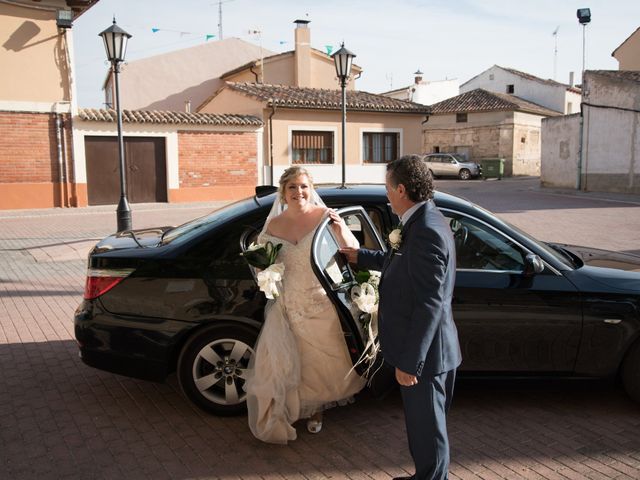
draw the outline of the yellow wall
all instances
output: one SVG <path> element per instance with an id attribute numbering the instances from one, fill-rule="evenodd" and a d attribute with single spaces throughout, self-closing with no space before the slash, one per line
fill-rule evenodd
<path id="1" fill-rule="evenodd" d="M 55 21 L 55 12 L 15 6 L 0 3 L 0 64 L 2 72 L 0 76 L 0 101 L 54 102 L 70 100 L 69 71 L 64 35 L 59 33 Z"/>
<path id="2" fill-rule="evenodd" d="M 347 112 L 346 137 L 347 152 L 346 163 L 353 165 L 362 165 L 361 139 L 363 131 L 401 130 L 401 137 L 400 154 L 420 153 L 421 147 L 421 123 L 424 119 L 423 115 Z M 296 110 L 278 109 L 273 117 L 274 165 L 287 165 L 291 164 L 290 139 L 290 130 L 294 130 L 298 127 L 317 127 L 321 130 L 326 129 L 335 129 L 335 164 L 339 163 L 342 155 L 341 142 L 341 111 Z M 268 155 L 265 155 L 265 163 L 268 163 Z"/>
<path id="3" fill-rule="evenodd" d="M 617 49 L 614 56 L 619 63 L 619 70 L 632 70 L 636 71 L 640 70 L 640 29 L 638 29 Z"/>
<path id="4" fill-rule="evenodd" d="M 293 54 L 291 55 L 283 55 L 275 59 L 266 61 L 264 68 L 264 84 L 279 85 L 286 85 L 295 86 L 295 58 Z M 332 89 L 336 90 L 340 88 L 336 75 L 335 67 L 333 61 L 329 61 L 320 54 L 312 50 L 310 53 L 310 60 L 309 62 L 311 74 L 311 83 L 310 88 L 315 88 Z M 257 66 L 252 69 L 258 74 L 258 78 L 248 69 L 242 71 L 228 77 L 224 80 L 232 82 L 243 82 L 254 83 L 260 81 L 260 67 Z M 352 80 L 347 85 L 347 90 L 355 90 L 355 81 Z M 357 76 L 358 70 L 352 68 L 353 76 Z"/>

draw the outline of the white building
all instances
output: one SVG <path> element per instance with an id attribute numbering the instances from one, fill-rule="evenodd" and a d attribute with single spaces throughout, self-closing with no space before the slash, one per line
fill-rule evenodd
<path id="1" fill-rule="evenodd" d="M 639 106 L 640 90 L 640 72 L 636 71 L 585 71 L 584 92 L 582 108 L 583 121 L 581 126 L 580 115 L 576 115 L 547 118 L 542 121 L 542 148 L 541 183 L 546 186 L 572 188 L 588 191 L 602 191 L 640 194 L 640 110 Z"/>
<path id="2" fill-rule="evenodd" d="M 573 85 L 572 75 L 568 85 L 548 79 L 547 80 L 513 69 L 495 65 L 464 83 L 460 87 L 460 93 L 465 93 L 479 88 L 493 92 L 510 94 L 564 114 L 572 114 L 580 111 L 581 90 Z"/>
<path id="3" fill-rule="evenodd" d="M 380 94 L 391 98 L 409 101 L 425 105 L 430 105 L 455 96 L 459 94 L 459 83 L 458 79 L 450 79 L 435 81 L 427 81 L 422 79 L 423 72 L 417 71 L 415 74 L 414 84 L 401 88 L 382 93 Z"/>

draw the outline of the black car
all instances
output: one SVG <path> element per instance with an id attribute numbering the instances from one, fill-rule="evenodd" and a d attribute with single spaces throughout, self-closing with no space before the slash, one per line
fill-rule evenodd
<path id="1" fill-rule="evenodd" d="M 186 396 L 199 406 L 217 414 L 234 414 L 244 409 L 244 380 L 263 319 L 265 295 L 258 290 L 253 271 L 239 254 L 258 234 L 274 200 L 273 188 L 259 188 L 255 195 L 180 226 L 122 232 L 103 239 L 90 252 L 84 300 L 75 312 L 75 333 L 83 362 L 93 367 L 142 379 L 162 381 L 174 371 Z M 468 201 L 438 191 L 434 200 L 449 221 L 457 246 L 457 275 L 453 303 L 463 356 L 460 373 L 471 376 L 593 378 L 621 378 L 629 395 L 640 402 L 640 256 L 541 242 Z M 348 290 L 355 284 L 353 271 L 339 253 L 326 220 L 315 234 L 311 255 L 313 269 L 338 310 L 349 351 L 355 364 L 364 347 L 361 313 L 352 305 Z M 392 213 L 382 184 L 343 189 L 327 187 L 318 190 L 327 205 L 339 210 L 364 247 L 385 250 L 383 239 L 399 220 Z"/>

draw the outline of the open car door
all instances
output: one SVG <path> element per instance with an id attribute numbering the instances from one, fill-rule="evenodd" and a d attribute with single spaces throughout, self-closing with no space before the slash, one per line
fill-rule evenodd
<path id="1" fill-rule="evenodd" d="M 381 355 L 367 360 L 360 360 L 369 340 L 369 331 L 366 327 L 371 319 L 371 314 L 360 311 L 352 299 L 351 290 L 358 285 L 355 268 L 349 264 L 339 251 L 340 247 L 330 225 L 330 217 L 321 223 L 314 236 L 311 249 L 311 264 L 314 272 L 337 311 L 352 362 L 356 367 L 356 372 L 362 376 L 368 369 L 369 388 L 375 396 L 386 393 L 395 383 L 393 373 L 384 363 Z M 336 210 L 359 242 L 362 248 L 387 251 L 385 245 L 366 212 L 362 207 L 347 207 Z"/>

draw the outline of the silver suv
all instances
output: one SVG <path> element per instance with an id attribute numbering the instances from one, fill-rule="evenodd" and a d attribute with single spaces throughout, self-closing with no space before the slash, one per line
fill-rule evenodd
<path id="1" fill-rule="evenodd" d="M 473 177 L 478 177 L 481 173 L 481 169 L 480 165 L 472 161 L 468 161 L 462 156 L 458 154 L 445 153 L 426 154 L 423 158 L 434 177 L 441 176 L 456 176 L 463 180 L 467 180 Z"/>

